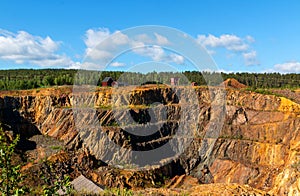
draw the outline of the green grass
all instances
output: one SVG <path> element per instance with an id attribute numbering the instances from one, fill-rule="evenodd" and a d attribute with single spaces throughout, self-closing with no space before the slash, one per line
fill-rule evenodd
<path id="1" fill-rule="evenodd" d="M 103 193 L 100 195 L 105 196 L 133 196 L 134 194 L 132 190 L 125 188 L 112 188 L 110 189 L 105 189 Z"/>
<path id="2" fill-rule="evenodd" d="M 111 110 L 112 109 L 112 105 L 98 105 L 100 106 L 95 106 L 96 109 Z"/>
<path id="3" fill-rule="evenodd" d="M 50 148 L 53 150 L 62 150 L 64 148 L 61 146 L 51 146 Z"/>
<path id="4" fill-rule="evenodd" d="M 275 95 L 273 92 L 268 89 L 256 88 L 248 87 L 250 88 L 246 88 L 245 91 L 250 91 L 261 94 L 268 95 Z"/>

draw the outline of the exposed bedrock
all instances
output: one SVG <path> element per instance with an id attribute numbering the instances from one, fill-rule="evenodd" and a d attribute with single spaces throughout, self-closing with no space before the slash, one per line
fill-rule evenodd
<path id="1" fill-rule="evenodd" d="M 157 88 L 153 87 L 130 90 L 120 88 L 116 90 L 110 89 L 103 89 L 92 93 L 62 94 L 9 97 L 5 96 L 0 97 L 0 121 L 15 132 L 21 134 L 26 139 L 38 133 L 61 139 L 70 150 L 87 149 L 95 158 L 117 166 L 121 171 L 129 167 L 131 172 L 138 174 L 137 166 L 146 168 L 145 173 L 151 171 L 170 177 L 183 174 L 193 175 L 202 183 L 222 183 L 226 182 L 244 184 L 248 184 L 252 187 L 268 191 L 273 194 L 291 194 L 300 191 L 300 105 L 285 98 L 235 90 L 227 90 L 225 104 L 222 106 L 222 91 L 216 87 L 209 92 L 207 88 L 185 89 Z M 101 171 L 105 173 L 104 168 L 100 168 L 91 175 L 101 183 L 106 182 L 100 175 Z"/>

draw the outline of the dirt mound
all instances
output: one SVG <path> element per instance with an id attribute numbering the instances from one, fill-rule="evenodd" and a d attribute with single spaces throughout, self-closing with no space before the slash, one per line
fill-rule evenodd
<path id="1" fill-rule="evenodd" d="M 241 83 L 235 79 L 234 78 L 230 78 L 226 80 L 222 83 L 225 87 L 230 87 L 238 89 L 246 88 L 247 86 Z"/>

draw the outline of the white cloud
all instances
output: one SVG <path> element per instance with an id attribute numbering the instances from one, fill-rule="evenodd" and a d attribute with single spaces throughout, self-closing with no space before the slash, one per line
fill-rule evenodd
<path id="1" fill-rule="evenodd" d="M 88 29 L 86 32 L 84 40 L 85 43 L 88 48 L 93 48 L 95 47 L 104 40 L 110 36 L 110 32 L 109 29 L 105 28 L 100 28 L 98 29 Z"/>
<path id="2" fill-rule="evenodd" d="M 157 33 L 154 33 L 154 34 L 156 38 L 157 44 L 160 45 L 166 45 L 170 44 L 169 40 L 165 37 Z"/>
<path id="3" fill-rule="evenodd" d="M 30 63 L 41 66 L 48 67 L 52 67 L 61 66 L 66 67 L 70 66 L 75 63 L 70 59 L 70 58 L 65 55 L 53 55 L 53 56 L 42 59 L 33 59 L 29 60 Z"/>
<path id="4" fill-rule="evenodd" d="M 114 33 L 114 37 L 113 35 L 112 40 L 113 44 L 120 45 L 124 45 L 129 43 L 130 41 L 127 35 L 123 34 L 121 31 L 117 31 Z"/>
<path id="5" fill-rule="evenodd" d="M 142 42 L 146 44 L 150 44 L 154 42 L 153 41 L 147 34 L 140 34 L 136 36 L 135 36 L 134 40 L 137 42 Z"/>
<path id="6" fill-rule="evenodd" d="M 79 62 L 75 62 L 68 67 L 66 68 L 69 69 L 81 69 L 81 63 Z"/>
<path id="7" fill-rule="evenodd" d="M 9 60 L 13 61 L 18 64 L 29 63 L 41 66 L 69 66 L 74 62 L 70 58 L 65 55 L 57 54 L 57 52 L 61 43 L 53 41 L 48 35 L 45 39 L 39 36 L 34 36 L 24 31 L 20 31 L 16 34 L 5 30 L 0 30 L 0 59 L 5 60 Z"/>
<path id="8" fill-rule="evenodd" d="M 88 29 L 86 32 L 84 41 L 86 45 L 85 55 L 90 58 L 94 60 L 97 60 L 105 62 L 109 61 L 109 59 L 113 58 L 114 54 L 114 50 L 115 51 L 117 47 L 128 44 L 130 40 L 129 39 L 126 35 L 119 31 L 117 31 L 112 35 L 108 29 L 106 28 L 101 28 L 97 29 Z"/>
<path id="9" fill-rule="evenodd" d="M 110 59 L 113 58 L 113 55 L 110 51 L 106 50 L 102 50 L 94 48 L 87 48 L 86 51 L 86 55 L 94 60 L 101 60 L 105 61 Z"/>
<path id="10" fill-rule="evenodd" d="M 247 35 L 246 38 L 246 40 L 250 43 L 256 42 L 255 41 L 255 39 L 251 36 Z"/>
<path id="11" fill-rule="evenodd" d="M 258 65 L 259 63 L 257 59 L 257 52 L 255 51 L 249 51 L 251 52 L 247 52 L 242 54 L 244 58 L 246 66 L 247 65 Z"/>
<path id="12" fill-rule="evenodd" d="M 300 62 L 294 61 L 290 61 L 292 62 L 288 62 L 280 64 L 275 64 L 274 66 L 274 70 L 277 72 L 295 73 L 297 72 L 298 74 L 300 71 Z"/>
<path id="13" fill-rule="evenodd" d="M 219 47 L 223 47 L 229 50 L 234 51 L 247 51 L 249 47 L 249 46 L 245 41 L 245 40 L 235 35 L 224 34 L 219 37 L 209 34 L 208 36 L 204 35 L 199 35 L 197 36 L 197 40 L 200 44 L 206 48 L 206 47 L 215 48 Z M 247 40 L 250 38 L 248 37 L 246 40 Z"/>
<path id="14" fill-rule="evenodd" d="M 171 44 L 169 40 L 165 37 L 159 34 L 154 32 L 154 36 L 152 39 L 149 35 L 145 34 L 140 34 L 134 37 L 131 41 L 136 42 L 143 42 L 141 43 L 148 45 L 146 44 L 153 45 L 158 45 L 162 46 Z"/>
<path id="15" fill-rule="evenodd" d="M 124 50 L 120 49 L 132 49 L 132 52 L 139 55 L 150 58 L 155 61 L 162 61 L 173 62 L 179 64 L 183 64 L 184 58 L 177 54 L 168 54 L 162 46 L 171 44 L 167 38 L 157 33 L 153 32 L 153 34 L 140 34 L 130 38 L 125 34 L 120 31 L 116 31 L 113 35 L 107 28 L 100 28 L 98 29 L 90 29 L 86 31 L 85 37 L 84 41 L 86 45 L 86 56 L 93 60 L 97 60 L 100 64 L 106 64 L 116 55 L 117 55 Z"/>
<path id="16" fill-rule="evenodd" d="M 173 62 L 177 64 L 183 64 L 185 59 L 184 58 L 183 56 L 173 53 L 169 54 L 160 46 L 155 45 L 153 46 L 146 46 L 138 48 L 135 48 L 133 51 L 137 54 L 144 56 L 150 57 L 152 60 L 157 61 Z"/>
<path id="17" fill-rule="evenodd" d="M 212 49 L 220 48 L 224 48 L 229 51 L 237 54 L 241 54 L 244 59 L 246 65 L 255 65 L 259 64 L 257 57 L 256 51 L 255 51 L 250 48 L 250 44 L 256 41 L 255 40 L 252 36 L 249 36 L 249 35 L 244 38 L 239 37 L 235 35 L 228 34 L 224 34 L 219 37 L 209 34 L 208 36 L 204 35 L 198 35 L 197 38 L 198 43 L 202 45 L 205 49 L 206 48 L 209 54 L 213 54 L 217 53 Z"/>
<path id="18" fill-rule="evenodd" d="M 206 49 L 206 50 L 209 55 L 213 55 L 216 54 L 216 51 L 211 49 Z"/>
<path id="19" fill-rule="evenodd" d="M 174 54 L 170 54 L 170 61 L 174 62 L 178 64 L 183 64 L 185 59 L 184 58 L 183 56 L 176 54 L 172 53 Z"/>
<path id="20" fill-rule="evenodd" d="M 79 63 L 81 62 L 76 62 L 74 63 L 67 68 L 70 69 L 76 69 L 91 70 L 103 70 L 105 67 L 102 65 L 97 64 L 92 62 L 85 62 Z"/>
<path id="21" fill-rule="evenodd" d="M 114 62 L 110 64 L 112 67 L 121 67 L 127 65 L 125 63 L 119 62 Z"/>
<path id="22" fill-rule="evenodd" d="M 144 56 L 147 56 L 151 58 L 152 60 L 157 61 L 161 61 L 163 58 L 165 54 L 164 49 L 159 46 L 143 46 L 145 47 L 141 47 L 133 49 L 133 51 L 137 54 Z"/>

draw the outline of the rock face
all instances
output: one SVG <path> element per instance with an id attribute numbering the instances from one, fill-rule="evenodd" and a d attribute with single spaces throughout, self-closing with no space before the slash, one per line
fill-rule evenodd
<path id="1" fill-rule="evenodd" d="M 112 89 L 100 89 L 92 93 L 77 92 L 73 93 L 40 94 L 21 96 L 0 96 L 0 121 L 15 132 L 21 134 L 24 140 L 36 134 L 47 135 L 62 140 L 69 150 L 85 149 L 97 159 L 118 166 L 121 171 L 129 167 L 131 174 L 123 181 L 128 181 L 127 186 L 133 187 L 130 176 L 142 176 L 151 180 L 148 174 L 151 170 L 156 176 L 152 179 L 158 179 L 158 175 L 170 177 L 183 174 L 195 176 L 200 183 L 235 183 L 248 186 L 277 195 L 292 195 L 300 192 L 300 105 L 288 99 L 271 95 L 263 95 L 251 92 L 228 89 L 225 96 L 225 104 L 221 104 L 222 96 L 222 90 L 215 88 L 210 91 L 206 88 L 192 88 L 187 91 L 180 89 L 146 87 L 130 91 L 126 88 Z M 100 168 L 90 173 L 91 178 L 105 185 L 114 183 L 107 180 L 112 176 L 108 169 Z M 161 156 L 150 157 L 154 164 L 150 168 L 146 165 L 150 162 L 146 159 L 152 155 L 147 153 L 169 143 L 169 148 L 162 151 Z M 136 170 L 137 165 L 144 167 L 145 171 Z M 34 148 L 34 144 L 28 144 L 27 149 Z M 143 182 L 136 186 L 143 187 Z M 136 160 L 131 163 L 126 160 Z M 118 151 L 114 149 L 117 145 Z M 103 176 L 108 176 L 106 180 Z"/>

